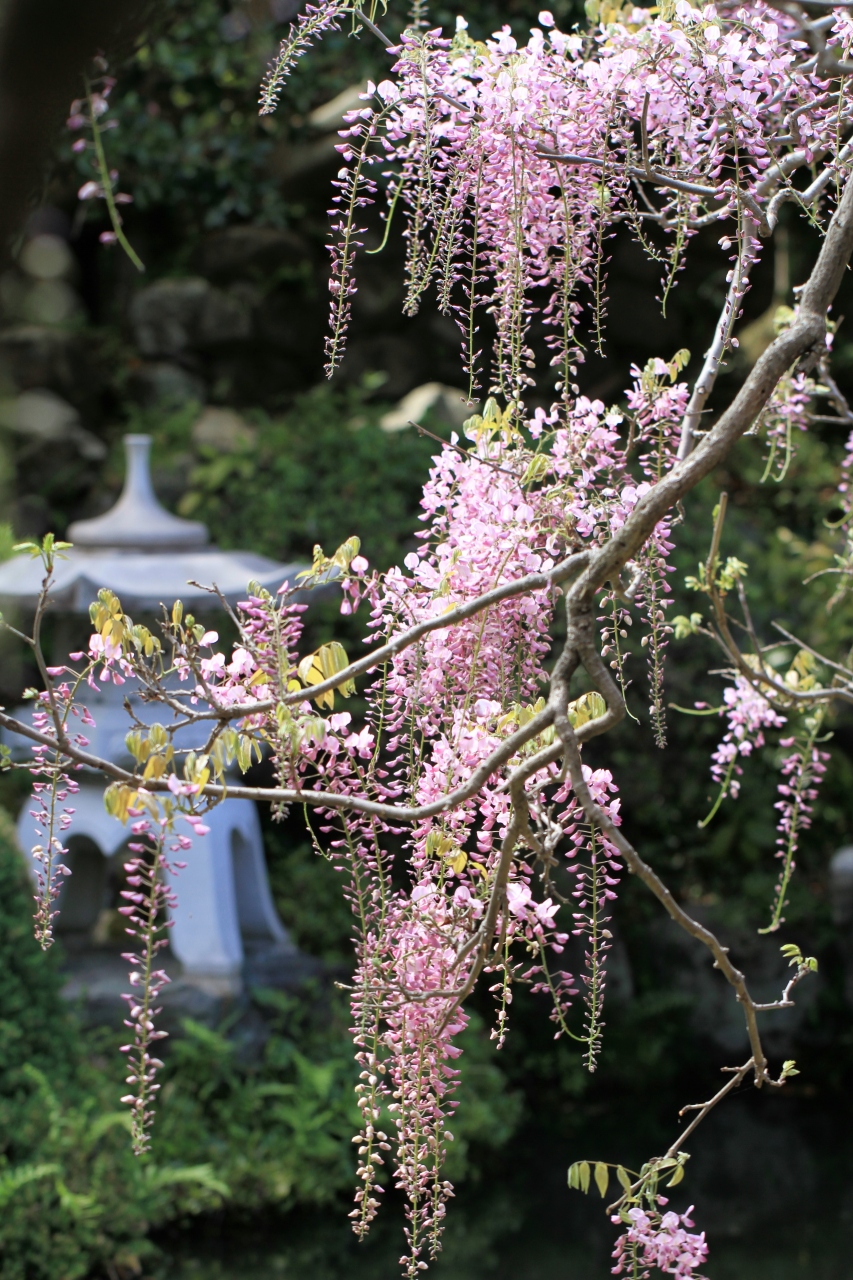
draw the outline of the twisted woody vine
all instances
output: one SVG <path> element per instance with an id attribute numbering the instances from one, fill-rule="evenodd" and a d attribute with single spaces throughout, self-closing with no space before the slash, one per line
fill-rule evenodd
<path id="1" fill-rule="evenodd" d="M 457 322 L 474 411 L 461 434 L 437 452 L 423 495 L 419 549 L 383 575 L 371 571 L 356 536 L 273 595 L 252 584 L 232 618 L 240 638 L 228 654 L 177 601 L 154 632 L 132 621 L 108 590 L 93 603 L 90 649 L 49 667 L 39 639 L 60 542 L 28 546 L 44 563 L 44 587 L 29 642 L 42 675 L 31 724 L 0 713 L 0 723 L 31 741 L 39 823 L 36 931 L 48 947 L 64 875 L 62 828 L 79 769 L 97 769 L 107 778 L 106 809 L 132 828 L 124 911 L 132 942 L 127 1048 L 134 1148 L 144 1152 L 155 1117 L 157 998 L 168 978 L 158 964 L 189 826 L 203 833 L 205 811 L 232 795 L 315 816 L 353 908 L 357 965 L 351 993 L 362 1124 L 353 1227 L 363 1237 L 378 1210 L 387 1170 L 407 1200 L 405 1272 L 411 1278 L 437 1254 L 451 1188 L 441 1169 L 454 1113 L 466 997 L 483 981 L 494 995 L 496 1045 L 510 1035 L 512 987 L 524 982 L 549 997 L 555 1037 L 570 1037 L 591 1072 L 602 1054 L 611 906 L 625 875 L 637 876 L 677 925 L 702 943 L 744 1015 L 750 1058 L 728 1068 L 718 1094 L 681 1112 L 690 1119 L 669 1148 L 634 1171 L 581 1160 L 569 1168 L 570 1188 L 597 1186 L 617 1227 L 613 1272 L 699 1277 L 708 1246 L 688 1216 L 666 1210 L 666 1190 L 686 1176 L 685 1141 L 712 1108 L 743 1083 L 776 1090 L 797 1068 L 769 1064 L 761 1027 L 817 965 L 789 942 L 790 980 L 775 1002 L 760 1004 L 714 933 L 689 915 L 632 843 L 612 771 L 583 763 L 583 747 L 624 718 L 628 624 L 643 637 L 653 734 L 665 742 L 665 665 L 671 642 L 711 636 L 727 671 L 721 706 L 690 709 L 721 717 L 724 733 L 709 765 L 719 805 L 734 803 L 748 757 L 766 747 L 785 748 L 778 788 L 778 883 L 763 931 L 780 929 L 799 847 L 826 767 L 826 718 L 835 703 L 853 701 L 853 670 L 846 655 L 819 654 L 786 633 L 797 654 L 786 674 L 767 661 L 777 638 L 757 635 L 749 614 L 744 563 L 724 553 L 726 495 L 720 497 L 690 616 L 668 618 L 672 549 L 695 487 L 745 434 L 764 455 L 767 483 L 782 474 L 816 407 L 849 430 L 853 417 L 831 375 L 832 306 L 853 249 L 853 98 L 848 92 L 853 22 L 849 5 L 790 0 L 695 7 L 677 0 L 649 9 L 588 0 L 588 28 L 561 32 L 546 11 L 522 47 L 506 29 L 475 43 L 461 18 L 451 36 L 415 17 L 393 45 L 378 25 L 381 15 L 340 0 L 321 0 L 296 20 L 262 86 L 261 111 L 273 111 L 289 68 L 316 38 L 343 25 L 387 46 L 388 78 L 369 86 L 342 133 L 331 215 L 329 374 L 342 361 L 368 204 L 383 202 L 386 231 L 398 219 L 406 242 L 406 313 L 434 303 Z M 607 240 L 622 222 L 659 266 L 664 307 L 697 231 L 718 225 L 729 290 L 696 382 L 682 380 L 689 352 L 650 361 L 613 408 L 578 393 L 577 367 L 606 330 Z M 720 368 L 734 347 L 743 298 L 786 203 L 814 229 L 814 267 L 777 318 L 777 333 L 728 405 L 707 409 Z M 162 724 L 129 723 L 130 770 L 88 753 L 86 688 L 125 682 L 162 709 Z M 352 662 L 336 642 L 307 654 L 300 645 L 305 593 L 333 576 L 342 588 L 342 612 L 367 615 L 367 651 Z M 274 762 L 274 786 L 240 786 L 229 773 L 267 755 Z M 853 534 L 835 557 L 839 600 L 853 576 Z M 368 704 L 361 728 L 340 705 L 359 686 Z M 570 936 L 584 944 L 580 972 L 561 967 Z M 853 492 L 846 465 L 837 486 L 848 530 Z M 547 335 L 547 366 L 537 368 L 533 327 Z M 195 727 L 200 746 L 181 751 L 174 735 Z M 402 836 L 408 876 L 391 867 Z"/>

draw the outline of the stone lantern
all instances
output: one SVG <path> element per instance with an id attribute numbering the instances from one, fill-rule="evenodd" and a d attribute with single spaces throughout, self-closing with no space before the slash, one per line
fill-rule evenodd
<path id="1" fill-rule="evenodd" d="M 206 525 L 173 516 L 158 504 L 149 471 L 150 436 L 126 435 L 127 474 L 123 491 L 115 506 L 103 516 L 71 524 L 68 536 L 74 547 L 57 564 L 51 604 L 69 613 L 85 613 L 101 587 L 113 590 L 128 613 L 152 612 L 180 597 L 188 612 L 210 612 L 215 598 L 191 581 L 216 586 L 231 605 L 244 597 L 250 579 L 275 592 L 285 579 L 292 581 L 303 566 L 279 564 L 254 553 L 220 550 L 209 543 Z M 230 799 L 216 806 L 205 818 L 210 834 L 192 838 L 192 847 L 180 856 L 188 863 L 175 884 L 179 904 L 172 913 L 170 952 L 180 963 L 182 980 L 218 997 L 240 991 L 246 969 L 256 981 L 275 982 L 305 965 L 276 913 L 268 882 L 256 804 L 244 799 Z M 102 779 L 81 772 L 71 825 L 66 834 L 72 874 L 63 884 L 59 922 L 67 938 L 90 937 L 109 908 L 110 884 L 115 895 L 121 859 L 115 857 L 128 843 L 128 828 L 105 812 Z M 130 724 L 123 704 L 128 697 L 138 719 L 149 724 L 158 719 L 158 708 L 108 681 L 85 697 L 97 726 L 88 732 L 91 752 L 123 766 L 133 765 L 124 740 Z M 0 566 L 0 605 L 33 609 L 41 590 L 42 562 L 19 555 Z M 25 851 L 36 842 L 30 801 L 19 816 L 18 836 Z M 175 743 L 182 748 L 199 747 L 190 728 Z"/>

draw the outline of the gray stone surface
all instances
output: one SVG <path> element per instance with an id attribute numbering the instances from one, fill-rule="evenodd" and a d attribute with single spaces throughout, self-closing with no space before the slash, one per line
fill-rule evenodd
<path id="1" fill-rule="evenodd" d="M 283 266 L 295 267 L 307 257 L 309 251 L 303 240 L 293 232 L 283 229 L 243 226 L 236 226 L 212 233 L 206 239 L 199 256 L 199 264 L 202 275 L 218 282 L 244 277 L 265 280 L 274 272 Z"/>
<path id="2" fill-rule="evenodd" d="M 205 298 L 199 314 L 197 330 L 194 336 L 194 345 L 200 350 L 242 342 L 251 338 L 253 326 L 252 310 L 249 298 L 243 290 L 226 291 L 211 289 Z"/>
<path id="3" fill-rule="evenodd" d="M 95 379 L 84 335 L 65 329 L 34 325 L 17 325 L 0 330 L 0 376 L 7 380 L 19 391 L 38 388 L 47 388 L 69 398 L 76 392 L 89 390 Z"/>
<path id="4" fill-rule="evenodd" d="M 209 406 L 202 413 L 192 427 L 192 439 L 195 444 L 214 449 L 218 452 L 228 453 L 253 445 L 257 434 L 256 429 L 248 423 L 233 409 Z"/>
<path id="5" fill-rule="evenodd" d="M 139 364 L 134 368 L 128 382 L 128 390 L 134 399 L 146 407 L 155 407 L 164 403 L 178 405 L 193 401 L 204 403 L 207 397 L 207 388 L 204 380 L 199 374 L 176 363 L 168 361 L 147 361 Z"/>
<path id="6" fill-rule="evenodd" d="M 230 292 L 215 288 L 204 278 L 192 277 L 180 280 L 165 279 L 148 286 L 137 294 L 130 307 L 130 321 L 135 341 L 142 355 L 149 358 L 176 358 L 185 356 L 190 352 L 247 340 L 252 334 L 252 310 L 244 291 Z"/>
<path id="7" fill-rule="evenodd" d="M 203 524 L 178 518 L 159 506 L 148 471 L 149 436 L 126 436 L 128 467 L 124 490 L 117 504 L 103 516 L 72 523 L 68 534 L 75 545 L 57 563 L 51 600 L 60 607 L 85 613 L 101 587 L 114 591 L 128 610 L 155 610 L 178 599 L 197 610 L 212 612 L 218 605 L 208 589 L 214 585 L 231 604 L 245 597 L 248 582 L 255 580 L 274 591 L 287 579 L 293 583 L 302 565 L 282 565 L 256 553 L 220 550 L 207 545 L 208 531 Z M 34 607 L 41 589 L 42 573 L 41 563 L 22 553 L 0 565 L 0 599 L 20 607 Z"/>
<path id="8" fill-rule="evenodd" d="M 148 357 L 165 357 L 181 355 L 192 348 L 197 334 L 202 310 L 211 290 L 210 283 L 200 278 L 161 280 L 141 290 L 131 304 L 129 316 L 135 342 L 142 355 Z"/>
<path id="9" fill-rule="evenodd" d="M 108 452 L 104 443 L 81 425 L 78 412 L 69 402 L 52 390 L 45 388 L 23 390 L 18 396 L 0 401 L 0 425 L 33 441 L 46 443 L 65 442 L 73 445 L 83 458 L 89 461 L 102 461 Z"/>
<path id="10" fill-rule="evenodd" d="M 651 940 L 651 953 L 661 979 L 667 981 L 674 991 L 683 995 L 693 1031 L 731 1058 L 732 1063 L 742 1062 L 749 1052 L 743 1014 L 733 989 L 713 965 L 712 957 L 704 945 L 687 934 L 668 917 L 661 917 L 654 928 Z M 756 926 L 735 926 L 727 922 L 719 908 L 691 904 L 689 910 L 693 917 L 713 930 L 730 952 L 732 961 L 748 975 L 749 988 L 754 998 L 763 1003 L 778 1000 L 790 974 L 787 961 L 780 954 L 781 936 L 775 935 L 758 936 Z M 761 1017 L 762 1038 L 766 1051 L 772 1055 L 788 1056 L 796 1036 L 818 997 L 822 979 L 818 974 L 810 976 L 797 987 L 795 1007 L 766 1014 Z"/>

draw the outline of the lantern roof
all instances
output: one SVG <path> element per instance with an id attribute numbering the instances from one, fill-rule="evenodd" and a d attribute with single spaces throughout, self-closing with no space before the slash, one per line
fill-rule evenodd
<path id="1" fill-rule="evenodd" d="M 224 551 L 210 544 L 206 525 L 177 517 L 163 508 L 156 496 L 150 475 L 150 435 L 131 434 L 124 437 L 127 468 L 123 491 L 115 505 L 102 516 L 71 523 L 67 538 L 74 546 L 57 559 L 50 601 L 60 608 L 84 613 L 101 588 L 113 590 L 126 610 L 154 610 L 179 598 L 195 610 L 219 608 L 218 600 L 205 587 L 216 587 L 230 605 L 245 597 L 250 580 L 274 592 L 287 580 L 293 583 L 303 564 L 278 563 L 260 554 L 243 551 Z M 22 552 L 0 566 L 0 602 L 33 608 L 40 594 L 43 572 L 41 562 Z"/>

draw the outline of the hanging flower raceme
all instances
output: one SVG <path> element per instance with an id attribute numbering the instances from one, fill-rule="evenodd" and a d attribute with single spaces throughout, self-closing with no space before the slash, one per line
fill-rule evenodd
<path id="1" fill-rule="evenodd" d="M 726 716 L 727 730 L 712 756 L 711 775 L 721 788 L 712 809 L 701 825 L 707 825 L 727 795 L 737 799 L 740 788 L 740 778 L 743 772 L 738 760 L 748 758 L 765 744 L 764 730 L 768 728 L 781 728 L 786 722 L 786 718 L 773 708 L 772 704 L 746 676 L 738 674 L 723 693 L 724 706 L 720 708 L 720 714 Z M 697 709 L 704 710 L 705 703 L 696 703 Z"/>
<path id="2" fill-rule="evenodd" d="M 796 449 L 795 432 L 806 432 L 809 426 L 809 409 L 814 396 L 815 383 L 802 372 L 787 375 L 780 380 L 766 408 L 762 421 L 769 445 L 765 469 L 765 478 L 772 476 L 777 481 L 784 479 Z"/>
<path id="3" fill-rule="evenodd" d="M 145 1145 L 155 1081 L 153 1009 L 167 976 L 152 963 L 166 936 L 159 931 L 167 895 L 162 847 L 179 811 L 195 823 L 198 792 L 233 760 L 243 769 L 264 751 L 272 757 L 278 785 L 294 794 L 318 788 L 331 799 L 414 806 L 425 816 L 404 831 L 383 813 L 329 803 L 318 809 L 329 855 L 341 870 L 355 919 L 357 962 L 352 995 L 353 1031 L 360 1071 L 359 1187 L 352 1222 L 361 1235 L 369 1228 L 381 1195 L 380 1171 L 393 1148 L 395 1180 L 407 1197 L 410 1274 L 438 1251 L 449 1187 L 442 1170 L 456 1099 L 458 1040 L 467 1020 L 460 1004 L 483 972 L 497 1002 L 493 1036 L 500 1047 L 508 1032 L 514 986 L 521 981 L 550 996 L 556 1032 L 584 1042 L 587 1066 L 594 1070 L 601 1050 L 610 914 L 621 867 L 615 847 L 587 818 L 554 758 L 530 769 L 524 827 L 506 786 L 510 771 L 556 744 L 543 693 L 557 594 L 548 579 L 558 562 L 580 547 L 600 545 L 619 527 L 659 477 L 639 478 L 630 469 L 624 415 L 580 396 L 569 406 L 524 416 L 517 402 L 486 404 L 436 456 L 423 495 L 420 547 L 385 575 L 371 575 L 354 537 L 329 558 L 317 547 L 306 585 L 339 575 L 349 611 L 367 602 L 374 639 L 392 646 L 368 690 L 366 721 L 358 728 L 336 700 L 354 692 L 351 679 L 336 680 L 349 661 L 337 641 L 300 656 L 302 608 L 287 583 L 274 595 L 255 586 L 236 611 L 240 639 L 229 655 L 218 649 L 218 637 L 175 606 L 162 625 L 172 675 L 184 689 L 179 704 L 229 714 L 233 727 L 221 728 L 205 755 L 186 754 L 180 778 L 174 750 L 160 729 L 127 738 L 144 771 L 138 792 L 116 791 L 110 804 L 131 814 L 149 799 L 144 783 L 159 780 L 167 786 L 153 852 L 133 865 L 127 914 L 143 945 L 133 958 L 136 974 L 147 974 L 132 1015 L 137 1145 Z M 93 611 L 89 680 L 135 680 L 153 691 L 164 652 L 124 614 L 117 598 L 104 591 Z M 649 473 L 653 450 L 668 448 L 675 391 L 655 382 L 632 409 L 645 449 L 639 471 Z M 585 782 L 611 822 L 620 822 L 615 783 L 609 771 L 584 769 Z M 588 693 L 569 704 L 568 716 L 576 728 L 605 713 L 601 695 Z M 560 960 L 572 934 L 583 943 L 582 973 L 576 977 Z M 406 834 L 407 882 L 392 874 L 392 839 Z M 441 620 L 492 594 L 495 600 L 446 628 Z M 669 551 L 665 520 L 650 543 L 660 558 Z M 396 648 L 395 641 L 413 627 L 425 628 L 419 641 Z M 508 591 L 533 575 L 537 586 Z M 582 990 L 585 1013 L 573 1008 Z"/>
<path id="4" fill-rule="evenodd" d="M 611 946 L 612 932 L 606 926 L 612 921 L 608 908 L 615 899 L 622 866 L 616 849 L 604 835 L 589 824 L 576 797 L 565 787 L 556 793 L 555 799 L 569 802 L 561 821 L 573 847 L 566 857 L 577 859 L 567 868 L 577 881 L 572 893 L 574 904 L 572 934 L 585 940 L 584 971 L 582 979 L 586 990 L 584 1001 L 586 1012 L 583 1040 L 586 1046 L 584 1060 L 590 1072 L 595 1070 L 601 1047 L 604 1024 L 602 1016 L 606 983 L 606 958 Z M 597 805 L 618 825 L 620 821 L 620 800 L 612 798 L 617 789 L 609 770 L 599 769 L 594 771 L 583 765 L 584 779 Z"/>
<path id="5" fill-rule="evenodd" d="M 38 694 L 32 717 L 32 728 L 55 742 L 55 747 L 43 743 L 35 746 L 29 768 L 33 778 L 32 795 L 35 807 L 28 812 L 35 821 L 36 843 L 31 850 L 36 866 L 36 937 L 44 950 L 53 943 L 53 921 L 59 912 L 53 907 L 60 895 L 63 879 L 72 873 L 65 860 L 68 850 L 63 843 L 63 835 L 70 827 L 75 810 L 72 802 L 79 789 L 60 746 L 58 728 L 77 747 L 84 749 L 89 745 L 88 738 L 79 730 L 71 730 L 71 722 L 78 718 L 82 727 L 91 728 L 95 723 L 87 708 L 75 702 L 79 681 L 62 679 L 69 671 L 66 667 L 46 668 L 52 683 L 52 688 Z"/>
<path id="6" fill-rule="evenodd" d="M 561 32 L 546 12 L 523 46 L 505 28 L 484 42 L 473 42 L 461 20 L 452 39 L 437 31 L 405 30 L 395 51 L 394 79 L 370 87 L 374 100 L 344 132 L 347 169 L 339 174 L 333 229 L 331 370 L 339 361 L 354 283 L 354 254 L 359 234 L 356 219 L 376 192 L 368 172 L 378 161 L 388 166 L 389 219 L 400 209 L 405 219 L 409 313 L 434 283 L 441 309 L 457 318 L 463 333 L 464 357 L 473 377 L 479 361 L 478 316 L 488 310 L 497 330 L 489 383 L 508 398 L 520 398 L 534 378 L 529 326 L 537 315 L 545 322 L 560 391 L 568 403 L 581 350 L 574 333 L 582 310 L 578 290 L 591 290 L 594 328 L 599 345 L 605 304 L 606 240 L 612 226 L 625 221 L 664 270 L 664 302 L 676 279 L 686 242 L 703 226 L 735 215 L 738 231 L 724 242 L 735 249 L 727 343 L 765 234 L 783 200 L 799 198 L 786 177 L 814 157 L 834 156 L 837 168 L 848 169 L 853 152 L 845 139 L 851 112 L 817 74 L 794 17 L 758 2 L 738 12 L 726 6 L 697 8 L 681 0 L 667 10 L 626 9 L 587 36 Z M 273 109 L 285 69 L 315 31 L 337 24 L 343 11 L 337 0 L 307 9 L 282 47 L 263 94 L 263 110 Z M 845 48 L 850 22 L 841 16 L 827 34 L 829 50 Z M 649 221 L 656 223 L 669 243 L 662 252 L 646 235 Z M 819 178 L 817 192 L 832 196 L 825 177 Z"/>
<path id="7" fill-rule="evenodd" d="M 790 880 L 796 866 L 795 858 L 802 832 L 810 827 L 813 805 L 830 756 L 817 745 L 824 716 L 822 709 L 806 717 L 801 731 L 798 735 L 781 740 L 780 746 L 796 749 L 782 761 L 781 770 L 784 779 L 777 787 L 780 798 L 774 806 L 779 813 L 777 828 L 777 858 L 782 862 L 772 908 L 770 925 L 759 932 L 775 932 L 784 921 L 783 912 Z"/>
<path id="8" fill-rule="evenodd" d="M 155 1019 L 162 1010 L 155 1004 L 170 979 L 164 968 L 156 968 L 156 957 L 167 945 L 170 920 L 164 918 L 166 911 L 178 903 L 168 881 L 186 863 L 167 860 L 164 849 L 170 823 L 166 817 L 153 819 L 141 810 L 130 810 L 134 840 L 128 845 L 133 857 L 124 864 L 127 888 L 120 892 L 126 904 L 118 909 L 126 921 L 125 933 L 137 940 L 138 950 L 121 956 L 132 965 L 129 980 L 134 991 L 121 997 L 128 1003 L 128 1017 L 123 1024 L 133 1031 L 133 1041 L 121 1048 L 127 1054 L 130 1073 L 125 1080 L 134 1090 L 121 1099 L 131 1107 L 133 1152 L 140 1154 L 150 1146 L 150 1128 L 154 1118 L 154 1100 L 160 1087 L 156 1080 L 157 1070 L 163 1065 L 153 1052 L 154 1045 L 168 1034 L 155 1026 Z M 185 847 L 188 841 L 178 839 L 171 844 L 173 853 Z"/>
<path id="9" fill-rule="evenodd" d="M 680 1215 L 672 1211 L 661 1214 L 657 1211 L 635 1207 L 625 1211 L 629 1224 L 617 1242 L 613 1256 L 616 1263 L 612 1270 L 615 1275 L 626 1273 L 634 1280 L 647 1280 L 653 1267 L 666 1274 L 685 1280 L 703 1280 L 696 1269 L 705 1265 L 709 1253 L 704 1232 L 697 1234 L 688 1230 L 694 1225 L 690 1218 L 692 1207 L 685 1213 Z M 657 1203 L 665 1204 L 667 1198 L 660 1196 Z M 623 1219 L 614 1215 L 613 1222 L 619 1224 Z"/>
<path id="10" fill-rule="evenodd" d="M 111 228 L 100 233 L 100 242 L 105 245 L 119 244 L 138 270 L 143 272 L 145 267 L 127 239 L 118 207 L 133 204 L 133 195 L 117 190 L 119 173 L 109 166 L 105 147 L 104 134 L 117 126 L 118 120 L 104 120 L 109 110 L 109 99 L 116 82 L 114 78 L 106 74 L 108 63 L 99 55 L 95 60 L 97 68 L 101 73 L 95 81 L 86 80 L 86 96 L 72 102 L 66 125 L 69 130 L 80 134 L 71 147 L 76 156 L 90 154 L 93 177 L 86 180 L 78 190 L 78 198 L 82 203 L 98 199 L 104 201 Z"/>

